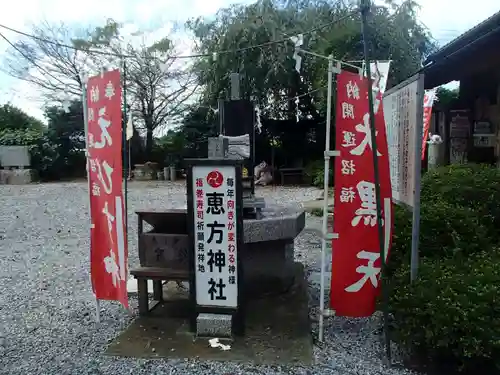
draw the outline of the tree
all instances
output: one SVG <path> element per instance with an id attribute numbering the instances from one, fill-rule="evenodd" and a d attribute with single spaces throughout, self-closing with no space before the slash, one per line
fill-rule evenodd
<path id="1" fill-rule="evenodd" d="M 296 72 L 293 56 L 294 47 L 289 38 L 300 33 L 304 35 L 304 49 L 326 56 L 330 54 L 342 61 L 358 61 L 351 63 L 360 66 L 363 52 L 360 17 L 353 4 L 346 4 L 342 1 L 333 2 L 325 0 L 262 0 L 250 5 L 236 5 L 219 11 L 214 19 L 197 19 L 188 21 L 188 26 L 196 40 L 197 52 L 210 56 L 217 51 L 216 60 L 211 57 L 200 59 L 195 65 L 198 81 L 203 88 L 200 97 L 200 106 L 216 107 L 218 97 L 227 98 L 230 85 L 229 73 L 238 71 L 243 78 L 241 90 L 242 96 L 256 102 L 261 110 L 261 120 L 264 125 L 271 119 L 296 123 L 295 116 L 299 112 L 299 121 L 311 120 L 316 123 L 315 128 L 302 136 L 303 141 L 323 144 L 326 110 L 327 60 L 303 55 L 300 75 Z M 384 5 L 375 7 L 370 18 L 370 37 L 368 41 L 372 59 L 392 59 L 392 66 L 388 83 L 389 87 L 403 80 L 419 69 L 421 62 L 435 47 L 431 42 L 427 31 L 420 26 L 416 19 L 415 11 L 417 4 L 411 1 L 399 6 L 388 0 Z M 212 125 L 209 121 L 204 121 L 204 131 L 201 123 L 197 125 L 197 132 L 210 132 Z M 192 115 L 185 120 L 184 130 L 187 137 L 192 127 Z M 283 131 L 273 135 L 283 142 Z M 305 131 L 304 126 L 296 126 L 296 131 Z M 284 141 L 282 147 L 289 147 Z M 260 48 L 250 48 L 258 44 Z M 239 52 L 229 52 L 240 48 Z M 296 96 L 300 96 L 297 104 Z"/>
<path id="2" fill-rule="evenodd" d="M 83 106 L 81 100 L 75 100 L 71 102 L 68 112 L 60 106 L 53 106 L 46 108 L 45 113 L 48 123 L 47 135 L 55 147 L 59 156 L 55 162 L 59 176 L 83 176 L 85 172 L 85 156 L 84 152 L 85 146 L 85 135 L 83 119 Z"/>
<path id="3" fill-rule="evenodd" d="M 0 106 L 0 131 L 7 130 L 7 131 L 18 130 L 32 130 L 43 131 L 45 128 L 44 124 L 40 121 L 30 116 L 22 110 L 10 104 L 7 104 Z"/>
<path id="4" fill-rule="evenodd" d="M 442 106 L 446 108 L 450 106 L 451 104 L 459 99 L 459 91 L 458 89 L 450 90 L 444 87 L 439 87 L 436 92 L 437 100 L 438 103 Z"/>
<path id="5" fill-rule="evenodd" d="M 335 3 L 325 0 L 303 1 L 261 0 L 249 6 L 240 5 L 220 10 L 214 20 L 197 19 L 189 21 L 188 26 L 195 36 L 200 53 L 241 49 L 255 45 L 265 45 L 260 48 L 254 48 L 235 53 L 219 53 L 215 62 L 208 57 L 197 64 L 198 80 L 205 86 L 203 101 L 215 107 L 216 98 L 227 96 L 230 72 L 238 72 L 244 76 L 243 95 L 248 98 L 253 97 L 265 110 L 264 115 L 280 118 L 295 116 L 296 106 L 294 97 L 326 86 L 326 61 L 309 56 L 303 56 L 300 76 L 294 71 L 293 43 L 273 43 L 304 32 L 304 48 L 322 55 L 333 54 L 334 58 L 346 61 L 363 59 L 363 51 L 360 18 L 353 5 L 346 5 L 340 1 Z M 429 33 L 418 24 L 415 12 L 417 4 L 411 1 L 397 7 L 390 1 L 387 5 L 375 7 L 370 22 L 369 48 L 373 59 L 393 59 L 389 86 L 402 81 L 421 66 L 421 61 L 436 47 L 431 43 Z M 324 116 L 324 104 L 325 90 L 320 90 L 316 93 L 300 99 L 299 108 L 304 118 L 311 116 L 317 118 Z M 335 19 L 343 21 L 335 23 Z"/>
<path id="6" fill-rule="evenodd" d="M 67 96 L 81 97 L 82 83 L 82 74 L 88 71 L 89 67 L 93 66 L 92 62 L 96 57 L 79 51 L 72 47 L 77 47 L 73 41 L 90 35 L 88 30 L 75 30 L 62 23 L 58 24 L 51 24 L 47 22 L 43 22 L 38 25 L 33 25 L 29 33 L 35 37 L 23 39 L 17 42 L 6 52 L 6 56 L 3 62 L 3 71 L 13 77 L 30 83 L 41 91 L 43 97 L 46 98 L 47 104 L 59 103 L 65 100 Z M 58 41 L 61 45 L 53 42 Z"/>
<path id="7" fill-rule="evenodd" d="M 132 111 L 139 116 L 136 125 L 143 128 L 146 133 L 146 146 L 145 151 L 146 157 L 150 157 L 153 146 L 153 137 L 155 130 L 168 125 L 172 125 L 179 121 L 187 103 L 197 88 L 196 77 L 192 71 L 188 69 L 173 57 L 176 53 L 175 47 L 172 42 L 167 36 L 151 44 L 147 44 L 143 41 L 137 44 L 131 42 L 125 43 L 124 38 L 121 34 L 121 25 L 112 20 L 108 20 L 106 26 L 95 29 L 89 40 L 80 40 L 75 42 L 82 48 L 97 48 L 104 52 L 127 56 L 126 61 L 125 79 L 127 91 L 127 101 Z"/>

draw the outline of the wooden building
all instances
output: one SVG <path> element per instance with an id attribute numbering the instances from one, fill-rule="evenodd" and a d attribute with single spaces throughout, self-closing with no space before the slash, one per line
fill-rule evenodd
<path id="1" fill-rule="evenodd" d="M 446 147 L 445 161 L 450 163 L 469 161 L 495 164 L 500 167 L 500 11 L 443 47 L 427 59 L 422 70 L 425 74 L 425 88 L 429 89 L 440 86 L 452 81 L 460 81 L 459 99 L 446 107 L 436 102 L 431 132 L 440 134 L 444 139 Z"/>

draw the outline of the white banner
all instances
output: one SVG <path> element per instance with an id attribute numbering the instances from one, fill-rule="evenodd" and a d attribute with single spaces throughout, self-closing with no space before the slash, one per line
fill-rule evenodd
<path id="1" fill-rule="evenodd" d="M 422 131 L 423 125 L 423 90 L 419 86 L 420 82 L 418 78 L 411 82 L 391 90 L 384 96 L 383 101 L 385 119 L 389 154 L 392 195 L 394 200 L 405 204 L 412 207 L 414 206 L 416 163 L 420 163 L 421 158 L 420 149 L 420 145 L 417 145 L 417 141 L 421 144 Z"/>

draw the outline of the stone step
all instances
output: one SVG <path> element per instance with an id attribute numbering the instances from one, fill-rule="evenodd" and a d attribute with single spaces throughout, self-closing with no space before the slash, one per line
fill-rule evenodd
<path id="1" fill-rule="evenodd" d="M 197 318 L 197 337 L 207 337 L 228 338 L 232 338 L 232 316 L 227 314 L 222 314 L 200 313 Z"/>

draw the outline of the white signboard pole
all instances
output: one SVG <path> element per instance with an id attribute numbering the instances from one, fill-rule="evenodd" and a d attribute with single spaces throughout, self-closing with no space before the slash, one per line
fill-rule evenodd
<path id="1" fill-rule="evenodd" d="M 417 74 L 399 85 L 387 91 L 383 99 L 384 112 L 390 158 L 390 170 L 393 200 L 397 203 L 401 203 L 411 208 L 413 212 L 411 270 L 411 281 L 416 279 L 418 268 L 418 245 L 420 226 L 420 191 L 421 169 L 421 157 L 423 128 L 424 74 Z"/>
<path id="2" fill-rule="evenodd" d="M 236 203 L 236 166 L 215 166 L 201 165 L 192 167 L 192 179 L 194 227 L 196 304 L 203 307 L 238 308 L 238 274 L 237 259 L 238 253 Z"/>

